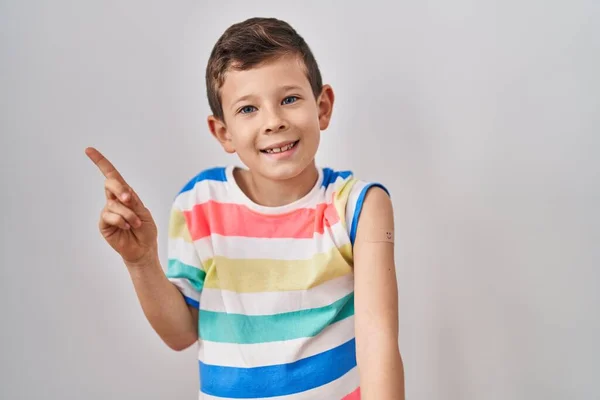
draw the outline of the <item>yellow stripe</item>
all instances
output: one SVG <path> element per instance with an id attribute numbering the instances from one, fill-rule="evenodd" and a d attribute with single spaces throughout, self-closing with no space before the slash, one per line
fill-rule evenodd
<path id="1" fill-rule="evenodd" d="M 341 223 L 345 231 L 349 231 L 346 222 L 346 208 L 351 191 L 354 186 L 358 181 L 356 178 L 349 178 L 339 189 L 335 194 L 333 201 L 334 206 L 338 214 Z M 346 249 L 341 253 L 345 261 L 351 266 L 353 266 L 353 249 L 351 245 L 348 245 Z"/>
<path id="2" fill-rule="evenodd" d="M 358 181 L 356 178 L 350 178 L 337 190 L 333 199 L 333 204 L 336 209 L 342 223 L 345 228 L 347 229 L 345 218 L 346 214 L 346 207 L 348 200 L 350 194 L 353 187 Z"/>
<path id="3" fill-rule="evenodd" d="M 342 245 L 338 250 L 341 254 L 342 258 L 345 260 L 351 259 L 352 255 L 352 245 L 353 244 L 349 243 L 345 245 Z"/>
<path id="4" fill-rule="evenodd" d="M 184 241 L 188 242 L 192 242 L 191 236 L 183 213 L 179 209 L 173 208 L 170 215 L 168 230 L 168 236 L 171 238 L 183 238 Z"/>
<path id="5" fill-rule="evenodd" d="M 231 259 L 219 256 L 205 261 L 203 270 L 207 271 L 204 287 L 209 288 L 218 288 L 243 293 L 256 292 L 305 290 L 319 285 L 330 280 L 352 273 L 352 268 L 347 261 L 347 256 L 351 250 L 351 244 L 346 244 L 341 249 L 335 248 L 327 253 L 316 254 L 312 259 L 302 260 L 239 259 Z"/>

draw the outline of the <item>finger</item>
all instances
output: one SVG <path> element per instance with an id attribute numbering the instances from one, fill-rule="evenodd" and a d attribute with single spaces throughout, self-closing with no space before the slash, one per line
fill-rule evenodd
<path id="1" fill-rule="evenodd" d="M 107 200 L 118 200 L 137 213 L 144 213 L 145 207 L 143 203 L 135 191 L 129 186 L 115 179 L 107 179 L 105 182 L 105 192 Z"/>
<path id="2" fill-rule="evenodd" d="M 131 204 L 132 208 L 133 209 L 137 212 L 138 212 L 145 209 L 144 203 L 142 201 L 135 191 L 130 187 L 129 186 L 130 192 L 130 197 L 131 199 L 129 204 Z"/>
<path id="3" fill-rule="evenodd" d="M 130 201 L 132 197 L 132 190 L 125 184 L 114 178 L 110 178 L 105 180 L 105 186 L 107 197 L 107 199 L 118 199 L 123 202 L 126 203 Z"/>
<path id="4" fill-rule="evenodd" d="M 130 229 L 130 226 L 121 215 L 111 212 L 107 210 L 103 210 L 101 217 L 101 228 L 104 228 L 108 226 L 111 226 L 126 230 Z"/>
<path id="5" fill-rule="evenodd" d="M 87 156 L 93 161 L 103 174 L 107 178 L 113 178 L 119 180 L 124 183 L 126 182 L 121 175 L 116 169 L 111 162 L 102 155 L 99 151 L 92 147 L 88 147 L 85 151 Z"/>
<path id="6" fill-rule="evenodd" d="M 142 222 L 135 212 L 123 204 L 117 201 L 109 200 L 105 209 L 110 212 L 118 215 L 122 217 L 129 225 L 137 228 L 141 226 Z"/>

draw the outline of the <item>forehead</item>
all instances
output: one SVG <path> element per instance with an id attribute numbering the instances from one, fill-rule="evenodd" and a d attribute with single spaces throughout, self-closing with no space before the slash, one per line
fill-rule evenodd
<path id="1" fill-rule="evenodd" d="M 221 88 L 221 96 L 223 103 L 233 101 L 242 96 L 253 95 L 257 96 L 264 95 L 271 93 L 279 88 L 287 86 L 297 86 L 304 89 L 310 90 L 310 85 L 304 64 L 300 58 L 295 56 L 285 56 L 273 59 L 246 70 L 240 70 L 233 68 L 229 69 L 225 75 L 224 83 Z"/>

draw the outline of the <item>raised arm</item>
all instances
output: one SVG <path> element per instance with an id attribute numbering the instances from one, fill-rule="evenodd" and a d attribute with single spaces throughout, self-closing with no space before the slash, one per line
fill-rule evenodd
<path id="1" fill-rule="evenodd" d="M 99 229 L 106 242 L 121 256 L 130 274 L 137 295 L 144 313 L 154 330 L 169 347 L 176 350 L 183 350 L 197 341 L 198 310 L 187 305 L 180 291 L 168 280 L 159 261 L 157 239 L 157 229 L 151 214 L 136 193 L 112 164 L 95 148 L 87 148 L 86 153 L 99 169 L 105 178 L 104 183 L 106 202 L 100 216 Z"/>

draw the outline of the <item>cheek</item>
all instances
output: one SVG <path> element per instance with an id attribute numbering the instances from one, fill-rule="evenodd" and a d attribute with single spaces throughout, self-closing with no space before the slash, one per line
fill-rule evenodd
<path id="1" fill-rule="evenodd" d="M 292 124 L 297 127 L 302 129 L 306 133 L 310 133 L 314 130 L 319 130 L 318 114 L 316 109 L 312 107 L 306 107 L 301 110 L 297 110 L 300 112 L 294 114 L 291 119 Z"/>
<path id="2" fill-rule="evenodd" d="M 254 147 L 254 137 L 251 133 L 252 131 L 247 124 L 242 126 L 238 125 L 231 128 L 235 132 L 232 136 L 232 141 L 237 150 L 244 149 L 250 147 Z"/>

